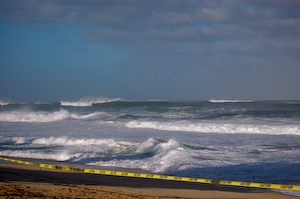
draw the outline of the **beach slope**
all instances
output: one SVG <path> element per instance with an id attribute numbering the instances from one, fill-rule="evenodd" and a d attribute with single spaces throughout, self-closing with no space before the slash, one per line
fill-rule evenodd
<path id="1" fill-rule="evenodd" d="M 125 177 L 111 176 L 93 174 L 50 169 L 18 164 L 5 163 L 0 165 L 0 198 L 169 198 L 200 198 L 215 199 L 220 198 L 243 199 L 249 198 L 266 199 L 275 199 L 284 198 L 291 199 L 300 197 L 284 195 L 279 193 L 271 192 L 267 190 L 255 190 L 247 188 L 242 188 L 196 183 L 169 181 L 165 180 L 149 179 Z"/>

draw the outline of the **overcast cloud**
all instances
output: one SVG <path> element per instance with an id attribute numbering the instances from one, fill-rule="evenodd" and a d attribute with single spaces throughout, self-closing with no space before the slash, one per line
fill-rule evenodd
<path id="1" fill-rule="evenodd" d="M 79 98 L 87 95 L 136 99 L 200 100 L 213 99 L 300 99 L 300 1 L 296 0 L 207 1 L 185 0 L 108 0 L 104 1 L 94 0 L 50 0 L 40 1 L 36 0 L 10 1 L 2 0 L 0 4 L 1 28 L 1 63 L 0 97 L 21 100 L 59 100 L 67 98 Z M 14 50 L 9 51 L 5 50 L 15 41 L 16 31 L 22 29 L 45 35 L 36 37 L 36 41 L 52 41 L 53 48 L 44 42 L 40 44 L 42 49 L 47 49 L 49 57 L 44 60 L 43 66 L 31 64 L 19 66 L 21 62 L 35 62 L 34 56 L 38 52 L 36 44 L 27 44 L 26 48 L 36 49 L 23 55 L 19 62 L 11 61 L 16 55 Z M 48 67 L 52 72 L 39 72 L 44 78 L 37 79 L 35 71 L 41 67 L 46 70 Z M 24 33 L 24 43 L 35 39 L 33 33 Z M 79 55 L 90 60 L 73 63 L 70 59 L 76 60 Z M 54 49 L 64 48 L 64 55 L 56 55 Z M 28 67 L 27 76 L 22 79 L 22 67 Z M 15 48 L 24 48 L 21 36 L 19 44 L 13 44 Z M 58 74 L 64 72 L 63 67 L 73 70 L 68 74 Z M 41 86 L 32 86 L 36 81 L 41 81 Z M 50 82 L 57 80 L 60 86 Z M 101 52 L 106 55 L 101 59 Z M 36 59 L 36 64 L 42 61 Z"/>

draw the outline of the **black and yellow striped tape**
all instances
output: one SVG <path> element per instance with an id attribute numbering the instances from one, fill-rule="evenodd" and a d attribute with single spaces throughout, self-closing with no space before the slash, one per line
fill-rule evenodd
<path id="1" fill-rule="evenodd" d="M 296 190 L 300 190 L 300 186 L 292 185 L 269 184 L 263 183 L 242 182 L 232 181 L 224 181 L 205 179 L 194 178 L 184 177 L 169 176 L 163 175 L 150 174 L 134 173 L 126 172 L 110 171 L 102 170 L 88 169 L 78 168 L 59 166 L 44 164 L 29 162 L 11 159 L 5 158 L 0 157 L 0 159 L 17 163 L 47 168 L 48 168 L 73 171 L 89 173 L 108 175 L 121 176 L 137 177 L 142 178 L 150 178 L 157 179 L 170 180 L 179 181 L 194 182 L 203 183 L 214 184 L 229 185 L 236 186 L 249 187 L 262 188 L 279 189 Z"/>

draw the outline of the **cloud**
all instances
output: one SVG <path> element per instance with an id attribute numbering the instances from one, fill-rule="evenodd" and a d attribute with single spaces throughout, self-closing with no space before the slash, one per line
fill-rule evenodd
<path id="1" fill-rule="evenodd" d="M 260 51 L 261 47 L 258 43 L 265 43 L 269 44 L 274 43 L 274 45 L 268 45 L 271 52 L 273 47 L 283 45 L 284 48 L 288 48 L 292 45 L 282 40 L 293 40 L 298 43 L 300 30 L 299 1 L 187 1 L 183 0 L 169 1 L 142 1 L 134 0 L 125 2 L 120 0 L 110 1 L 96 1 L 92 0 L 88 1 L 50 0 L 44 1 L 28 0 L 19 2 L 2 1 L 1 4 L 2 19 L 15 23 L 22 24 L 32 24 L 32 28 L 50 32 L 54 34 L 53 28 L 45 23 L 55 23 L 65 25 L 70 25 L 74 24 L 81 25 L 82 29 L 78 32 L 87 42 L 96 43 L 106 43 L 114 45 L 120 45 L 129 44 L 126 47 L 130 48 L 132 43 L 160 42 L 162 45 L 176 43 L 185 43 L 190 42 L 200 46 L 209 43 L 213 45 L 212 50 L 224 49 L 227 45 L 231 51 L 235 48 L 251 54 L 255 51 Z M 247 43 L 247 47 L 242 50 L 240 46 Z M 225 44 L 214 44 L 219 42 L 225 42 Z M 272 40 L 272 42 L 265 42 L 265 40 Z M 229 40 L 230 44 L 226 44 Z"/>
<path id="2" fill-rule="evenodd" d="M 75 1 L 63 0 L 59 1 L 53 0 L 40 1 L 34 0 L 28 0 L 26 1 L 18 2 L 2 1 L 1 10 L 6 20 L 17 23 L 28 23 L 41 22 L 39 23 L 49 22 L 67 24 L 78 24 L 103 29 L 131 31 L 154 29 L 160 29 L 172 27 L 201 26 L 212 26 L 220 24 L 235 24 L 243 27 L 255 22 L 264 24 L 269 21 L 288 19 L 299 19 L 299 13 L 298 11 L 299 5 L 298 1 L 263 1 L 264 3 L 257 1 L 188 1 L 184 0 L 168 1 L 169 0 L 161 1 L 154 0 L 142 1 L 134 0 L 125 2 L 120 0 L 110 1 Z"/>
<path id="3" fill-rule="evenodd" d="M 251 78 L 255 79 L 255 73 L 261 73 L 266 75 L 273 72 L 268 68 L 274 68 L 273 75 L 285 67 L 291 67 L 290 73 L 296 72 L 295 67 L 299 66 L 300 60 L 299 56 L 300 48 L 300 1 L 296 0 L 283 1 L 279 0 L 204 1 L 184 0 L 132 0 L 128 1 L 120 0 L 106 0 L 102 1 L 94 0 L 47 0 L 43 1 L 33 0 L 26 0 L 21 2 L 5 1 L 0 2 L 0 14 L 2 21 L 22 25 L 27 25 L 36 30 L 49 32 L 49 36 L 54 36 L 64 29 L 76 24 L 76 34 L 81 38 L 83 42 L 108 45 L 116 51 L 122 51 L 128 58 L 114 64 L 115 67 L 125 69 L 134 68 L 139 75 L 158 72 L 177 71 L 172 74 L 177 78 L 179 74 L 187 77 L 197 79 L 198 74 L 207 74 L 214 78 L 214 72 L 218 78 L 222 72 L 233 78 L 243 70 L 252 73 Z M 142 73 L 147 68 L 150 73 Z M 283 79 L 287 79 L 288 74 L 284 74 Z M 258 77 L 263 82 L 263 77 Z M 286 62 L 278 60 L 287 60 Z"/>

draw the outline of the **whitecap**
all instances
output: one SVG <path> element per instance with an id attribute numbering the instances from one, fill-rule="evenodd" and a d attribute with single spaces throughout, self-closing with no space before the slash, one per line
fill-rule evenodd
<path id="1" fill-rule="evenodd" d="M 84 97 L 76 101 L 62 101 L 60 102 L 62 106 L 79 106 L 77 107 L 92 106 L 94 104 L 100 103 L 104 103 L 116 101 L 122 101 L 122 99 L 120 98 L 115 98 L 97 97 Z"/>
<path id="2" fill-rule="evenodd" d="M 70 113 L 66 110 L 62 109 L 61 110 L 53 112 L 43 112 L 45 111 L 36 112 L 28 110 L 18 110 L 14 111 L 2 112 L 0 114 L 0 121 L 11 122 L 51 122 L 63 119 L 69 117 Z"/>
<path id="3" fill-rule="evenodd" d="M 129 128 L 144 128 L 161 130 L 170 131 L 184 131 L 189 132 L 212 133 L 237 133 L 260 134 L 280 135 L 287 134 L 296 135 L 300 135 L 300 129 L 299 125 L 278 125 L 256 124 L 244 124 L 234 123 L 200 122 L 179 121 L 169 122 L 145 121 L 134 120 L 125 124 Z"/>
<path id="4" fill-rule="evenodd" d="M 209 102 L 214 103 L 238 103 L 245 102 L 245 103 L 249 102 L 253 102 L 253 100 L 218 100 L 212 99 L 210 100 L 209 101 Z"/>

